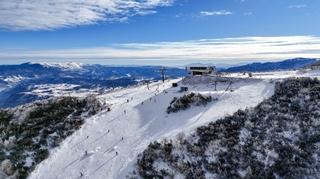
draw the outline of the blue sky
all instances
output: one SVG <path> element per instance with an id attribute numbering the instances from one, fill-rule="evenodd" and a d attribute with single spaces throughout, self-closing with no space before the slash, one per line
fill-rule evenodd
<path id="1" fill-rule="evenodd" d="M 18 0 L 14 0 L 6 2 L 0 1 L 0 63 L 19 63 L 29 61 L 76 61 L 88 63 L 121 64 L 181 64 L 201 61 L 217 63 L 236 63 L 248 61 L 277 60 L 299 56 L 312 57 L 318 57 L 319 53 L 320 22 L 320 1 L 312 0 L 174 0 L 146 0 L 142 1 L 134 0 L 93 0 L 89 3 L 75 0 L 62 0 L 59 4 L 44 0 L 36 2 L 30 0 L 26 0 L 22 3 Z M 236 51 L 236 47 L 252 52 L 243 54 Z M 272 48 L 268 46 L 267 51 L 263 51 L 266 44 L 272 44 Z M 171 49 L 179 50 L 176 55 Z M 229 55 L 228 58 L 224 58 L 224 54 Z M 280 43 L 281 48 L 275 48 Z M 240 40 L 241 44 L 234 45 Z M 260 44 L 256 48 L 254 44 Z M 312 40 L 312 44 L 307 42 Z M 206 39 L 207 43 L 202 42 Z"/>

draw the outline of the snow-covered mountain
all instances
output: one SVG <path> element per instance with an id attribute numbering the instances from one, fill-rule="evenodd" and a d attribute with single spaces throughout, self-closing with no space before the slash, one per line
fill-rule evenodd
<path id="1" fill-rule="evenodd" d="M 213 84 L 193 85 L 195 84 L 186 84 L 190 91 L 195 91 L 204 95 L 211 95 L 219 100 L 208 104 L 206 107 L 198 106 L 182 112 L 170 114 L 167 113 L 167 108 L 174 97 L 184 96 L 184 92 L 179 92 L 180 88 L 171 88 L 171 83 L 179 80 L 170 81 L 163 84 L 159 82 L 148 85 L 125 89 L 100 96 L 106 101 L 112 104 L 111 111 L 105 111 L 94 117 L 88 119 L 84 126 L 71 137 L 66 139 L 60 147 L 50 155 L 48 159 L 41 163 L 32 174 L 30 178 L 77 178 L 82 174 L 88 178 L 124 178 L 133 168 L 135 161 L 137 155 L 145 149 L 150 142 L 168 137 L 172 137 L 182 132 L 188 133 L 197 127 L 206 124 L 227 114 L 231 114 L 240 108 L 251 107 L 256 105 L 265 98 L 273 94 L 273 84 L 268 81 L 258 80 L 235 80 L 230 90 L 225 91 L 229 83 L 219 83 L 215 92 Z M 85 155 L 86 150 L 90 155 Z"/>
<path id="2" fill-rule="evenodd" d="M 311 58 L 296 58 L 294 59 L 290 59 L 278 62 L 272 62 L 258 63 L 254 63 L 238 66 L 231 67 L 224 69 L 219 70 L 222 72 L 257 72 L 270 71 L 289 70 L 293 70 L 301 68 L 314 63 L 319 59 Z"/>
<path id="3" fill-rule="evenodd" d="M 52 96 L 67 95 L 85 95 L 84 92 L 98 94 L 106 89 L 124 87 L 137 84 L 142 81 L 158 80 L 162 77 L 158 71 L 160 67 L 154 66 L 117 67 L 113 66 L 95 65 L 90 65 L 78 63 L 25 63 L 18 65 L 0 65 L 0 107 L 11 107 L 40 99 L 44 99 Z M 183 69 L 175 68 L 167 68 L 166 73 L 166 78 L 177 78 L 185 75 L 185 71 Z"/>
<path id="4" fill-rule="evenodd" d="M 80 70 L 84 68 L 82 67 L 86 66 L 82 63 L 73 62 L 59 63 L 51 63 L 41 62 L 33 63 L 35 62 L 30 62 L 26 64 L 38 64 L 44 67 L 51 68 L 58 68 L 66 70 Z"/>
<path id="5" fill-rule="evenodd" d="M 203 126 L 216 125 L 216 121 L 232 115 L 239 110 L 254 108 L 267 98 L 269 103 L 278 101 L 273 97 L 279 90 L 274 88 L 278 83 L 294 77 L 320 77 L 319 70 L 303 70 L 301 71 L 283 71 L 259 73 L 253 73 L 251 77 L 242 73 L 229 74 L 216 77 L 210 77 L 202 76 L 181 78 L 166 80 L 164 84 L 160 81 L 153 81 L 149 83 L 133 83 L 134 85 L 108 90 L 99 86 L 90 86 L 85 90 L 82 83 L 29 83 L 33 80 L 26 79 L 29 85 L 28 93 L 40 96 L 53 96 L 52 100 L 56 102 L 59 96 L 78 96 L 70 102 L 54 103 L 42 102 L 40 101 L 28 104 L 32 108 L 20 106 L 1 113 L 0 127 L 5 129 L 0 144 L 8 147 L 2 152 L 0 176 L 2 176 L 1 170 L 8 174 L 16 175 L 17 170 L 32 179 L 53 178 L 117 178 L 121 179 L 126 177 L 147 178 L 144 171 L 151 175 L 158 172 L 165 174 L 177 173 L 176 177 L 185 178 L 185 172 L 169 165 L 176 163 L 169 163 L 153 153 L 153 144 L 161 147 L 161 155 L 165 155 L 167 145 L 173 147 L 178 139 L 185 139 L 196 142 L 199 138 L 193 133 Z M 81 107 L 91 103 L 76 102 L 93 93 L 99 104 L 103 104 L 103 108 L 97 108 L 98 113 L 90 117 L 85 113 L 92 108 Z M 26 141 L 22 137 L 30 137 L 29 133 L 36 134 L 23 151 L 17 148 L 18 155 L 11 155 L 9 151 L 13 149 L 8 145 L 14 141 Z M 53 67 L 59 74 L 86 73 L 83 65 L 80 70 Z M 52 146 L 52 140 L 56 136 L 54 128 L 58 128 L 62 137 Z M 33 149 L 44 149 L 37 144 L 41 141 L 41 145 L 51 152 L 45 154 L 43 150 L 38 153 L 34 153 Z M 245 176 L 251 169 L 240 168 L 238 176 Z M 308 84 L 304 87 L 312 88 L 311 93 L 316 96 L 315 92 L 319 88 Z M 34 123 L 39 124 L 44 123 L 49 130 L 42 131 L 41 125 L 27 126 Z M 309 93 L 307 89 L 302 89 L 297 98 Z M 211 178 L 216 175 L 211 170 L 205 178 Z M 256 111 L 249 110 L 247 118 L 251 118 Z M 222 145 L 216 152 L 222 152 L 227 147 Z M 288 90 L 283 90 L 284 94 L 295 95 Z M 287 87 L 294 89 L 300 87 L 296 84 Z M 49 136 L 50 141 L 38 140 L 46 138 L 42 136 Z M 28 119 L 26 123 L 19 123 L 20 119 Z M 281 108 L 282 116 L 286 114 L 285 108 Z M 145 168 L 146 157 L 150 164 Z M 1 124 L 1 122 L 7 122 L 11 127 Z M 172 83 L 178 83 L 178 87 L 172 87 Z M 225 130 L 223 134 L 229 135 L 229 130 Z M 23 80 L 13 87 L 23 84 Z M 186 92 L 179 87 L 187 87 Z M 298 99 L 294 99 L 295 103 L 300 104 Z M 289 133 L 283 133 L 284 136 L 290 136 Z M 190 159 L 190 163 L 198 160 Z M 75 124 L 77 130 L 71 127 Z M 10 116 L 11 111 L 15 117 Z M 69 128 L 71 132 L 64 131 Z M 15 132 L 20 133 L 15 137 Z M 186 152 L 186 158 L 190 156 Z M 147 157 L 160 160 L 152 160 Z M 50 104 L 44 107 L 43 104 Z M 65 73 L 60 71 L 70 71 Z M 147 151 L 151 151 L 149 156 Z M 173 151 L 181 151 L 177 149 Z"/>
<path id="6" fill-rule="evenodd" d="M 143 178 L 319 178 L 320 174 L 320 162 L 319 158 L 320 146 L 319 116 L 320 106 L 320 81 L 317 79 L 303 78 L 301 79 L 287 79 L 282 82 L 277 82 L 274 95 L 264 101 L 254 108 L 238 111 L 232 115 L 224 117 L 209 124 L 199 127 L 193 132 L 186 135 L 182 133 L 172 140 L 156 141 L 150 144 L 146 150 L 138 157 L 136 170 L 133 172 L 132 177 Z"/>
<path id="7" fill-rule="evenodd" d="M 281 81 L 285 78 L 292 77 L 314 76 L 314 73 L 301 73 L 297 71 L 292 73 L 284 72 L 278 72 L 273 75 L 263 73 L 252 78 L 246 78 L 232 77 L 231 82 L 220 79 L 216 86 L 207 79 L 202 79 L 203 77 L 190 78 L 180 81 L 180 79 L 169 81 L 165 83 L 157 82 L 150 85 L 145 85 L 124 89 L 99 96 L 111 105 L 111 111 L 105 111 L 87 120 L 83 127 L 73 135 L 65 140 L 60 147 L 52 152 L 48 159 L 41 163 L 29 177 L 33 179 L 48 178 L 125 178 L 128 176 L 132 176 L 143 179 L 143 175 L 133 175 L 133 171 L 136 170 L 137 156 L 143 152 L 151 142 L 165 140 L 175 140 L 177 136 L 185 135 L 188 136 L 199 127 L 210 123 L 222 118 L 227 115 L 231 115 L 238 110 L 253 107 L 274 94 L 274 88 L 276 81 Z M 184 110 L 169 114 L 167 110 L 175 97 L 179 98 L 192 92 L 206 96 L 211 96 L 213 100 L 204 106 L 202 105 L 198 106 L 192 105 Z M 172 82 L 179 82 L 179 86 L 185 86 L 189 88 L 189 92 L 181 92 L 179 88 L 170 87 Z M 166 168 L 166 164 L 161 162 L 153 166 L 161 169 Z M 181 174 L 180 178 L 185 178 Z M 214 82 L 215 78 L 210 80 Z"/>

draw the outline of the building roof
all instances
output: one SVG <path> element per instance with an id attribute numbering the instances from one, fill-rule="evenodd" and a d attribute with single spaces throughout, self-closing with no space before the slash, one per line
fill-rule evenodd
<path id="1" fill-rule="evenodd" d="M 214 65 L 210 64 L 194 63 L 192 64 L 190 64 L 185 67 L 214 67 Z"/>

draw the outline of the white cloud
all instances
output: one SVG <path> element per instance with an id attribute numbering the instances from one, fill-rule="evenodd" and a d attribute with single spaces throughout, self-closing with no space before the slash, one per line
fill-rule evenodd
<path id="1" fill-rule="evenodd" d="M 250 16 L 253 15 L 253 12 L 246 12 L 242 15 L 246 16 Z"/>
<path id="2" fill-rule="evenodd" d="M 295 4 L 297 5 L 292 5 L 288 6 L 288 8 L 293 9 L 298 9 L 305 8 L 308 6 L 305 4 Z"/>
<path id="3" fill-rule="evenodd" d="M 0 0 L 0 28 L 12 30 L 44 30 L 81 25 L 92 24 L 101 21 L 123 21 L 134 15 L 143 15 L 156 13 L 155 8 L 161 6 L 168 6 L 172 4 L 173 0 L 53 0 Z"/>
<path id="4" fill-rule="evenodd" d="M 116 63 L 121 60 L 128 64 L 136 64 L 143 61 L 143 64 L 166 63 L 175 63 L 179 60 L 179 64 L 194 62 L 209 61 L 223 63 L 237 63 L 247 61 L 278 60 L 299 57 L 320 58 L 320 37 L 312 36 L 281 36 L 279 37 L 244 37 L 234 38 L 212 39 L 206 39 L 189 41 L 173 42 L 142 43 L 116 44 L 104 47 L 77 49 L 38 50 L 0 50 L 0 61 L 9 60 L 15 60 L 24 59 L 28 61 L 38 60 L 41 61 L 72 61 L 89 62 L 99 59 L 105 63 L 112 62 Z"/>
<path id="5" fill-rule="evenodd" d="M 232 15 L 233 13 L 229 11 L 224 10 L 220 10 L 218 11 L 201 11 L 200 14 L 202 16 L 219 16 Z"/>

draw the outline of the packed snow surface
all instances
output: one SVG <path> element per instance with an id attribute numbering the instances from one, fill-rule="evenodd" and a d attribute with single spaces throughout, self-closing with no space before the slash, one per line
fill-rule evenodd
<path id="1" fill-rule="evenodd" d="M 97 115 L 88 119 L 81 129 L 76 132 L 62 143 L 61 146 L 52 151 L 48 159 L 39 164 L 39 165 L 31 175 L 30 179 L 55 178 L 92 178 L 100 179 L 111 178 L 124 178 L 132 170 L 137 155 L 143 151 L 151 141 L 167 138 L 172 138 L 181 132 L 188 133 L 200 126 L 216 120 L 228 114 L 232 114 L 239 109 L 243 109 L 247 107 L 252 107 L 256 105 L 273 94 L 274 90 L 274 84 L 271 80 L 243 79 L 233 83 L 231 86 L 227 83 L 218 83 L 216 92 L 213 84 L 206 84 L 198 85 L 188 84 L 189 92 L 195 92 L 208 95 L 219 99 L 210 103 L 206 106 L 194 106 L 187 110 L 176 113 L 167 114 L 166 110 L 174 96 L 179 97 L 186 93 L 179 92 L 180 88 L 171 88 L 172 82 L 178 82 L 179 80 L 168 81 L 163 84 L 159 82 L 141 86 L 128 88 L 108 93 L 99 97 L 107 103 L 111 105 L 111 112 L 104 111 Z"/>

